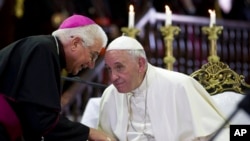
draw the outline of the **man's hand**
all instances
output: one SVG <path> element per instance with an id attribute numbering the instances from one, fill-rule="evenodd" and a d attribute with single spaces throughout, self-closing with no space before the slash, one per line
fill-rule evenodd
<path id="1" fill-rule="evenodd" d="M 115 141 L 117 140 L 112 137 L 108 135 L 103 132 L 93 128 L 90 128 L 89 137 L 89 141 Z"/>

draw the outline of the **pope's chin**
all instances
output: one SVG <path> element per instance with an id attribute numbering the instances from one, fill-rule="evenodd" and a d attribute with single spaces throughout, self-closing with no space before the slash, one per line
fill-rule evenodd
<path id="1" fill-rule="evenodd" d="M 121 93 L 126 93 L 130 91 L 126 90 L 126 88 L 121 86 L 122 85 L 113 85 L 116 87 L 117 91 Z"/>

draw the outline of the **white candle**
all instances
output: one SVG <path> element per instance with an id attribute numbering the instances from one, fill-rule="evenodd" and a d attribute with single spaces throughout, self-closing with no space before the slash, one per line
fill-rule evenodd
<path id="1" fill-rule="evenodd" d="M 128 26 L 129 28 L 133 28 L 134 26 L 134 18 L 135 14 L 133 5 L 130 5 L 129 8 L 129 17 Z"/>
<path id="2" fill-rule="evenodd" d="M 211 27 L 216 24 L 216 17 L 215 10 L 210 10 L 209 8 L 208 12 L 210 13 L 210 25 L 209 26 Z"/>
<path id="3" fill-rule="evenodd" d="M 166 5 L 165 8 L 166 17 L 165 22 L 165 26 L 171 25 L 172 23 L 172 13 L 169 7 L 169 6 Z"/>

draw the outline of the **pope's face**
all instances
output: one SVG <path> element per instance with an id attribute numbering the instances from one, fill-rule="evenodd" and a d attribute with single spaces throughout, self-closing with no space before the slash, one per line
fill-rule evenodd
<path id="1" fill-rule="evenodd" d="M 136 58 L 134 57 L 126 51 L 118 50 L 110 50 L 105 53 L 105 61 L 106 67 L 108 70 L 110 79 L 113 84 L 117 89 L 118 91 L 122 93 L 126 93 L 131 91 L 138 87 L 142 81 L 143 77 L 143 71 L 142 71 L 144 66 L 141 65 L 140 60 L 141 58 Z"/>

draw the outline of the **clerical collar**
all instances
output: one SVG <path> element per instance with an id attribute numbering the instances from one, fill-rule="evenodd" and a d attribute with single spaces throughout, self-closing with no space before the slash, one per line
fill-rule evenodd
<path id="1" fill-rule="evenodd" d="M 66 61 L 65 54 L 62 43 L 61 42 L 56 36 L 53 36 L 55 40 L 56 44 L 57 52 L 59 56 L 60 62 L 61 67 L 64 68 L 66 67 Z"/>

